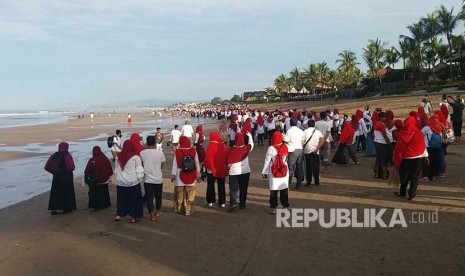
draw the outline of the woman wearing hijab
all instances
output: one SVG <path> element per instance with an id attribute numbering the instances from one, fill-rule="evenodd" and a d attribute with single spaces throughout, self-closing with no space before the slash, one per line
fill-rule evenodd
<path id="1" fill-rule="evenodd" d="M 139 155 L 141 151 L 145 149 L 145 148 L 141 143 L 141 138 L 139 134 L 137 133 L 133 133 L 132 135 L 131 133 L 130 139 L 133 144 L 134 148 L 134 152 L 138 155 Z"/>
<path id="2" fill-rule="evenodd" d="M 122 152 L 118 154 L 115 164 L 115 168 L 117 189 L 117 214 L 114 221 L 119 222 L 121 218 L 127 215 L 131 216 L 131 223 L 137 223 L 143 216 L 143 205 L 141 187 L 140 183 L 142 182 L 144 175 L 144 171 L 141 160 L 134 147 L 133 139 L 124 141 Z"/>
<path id="3" fill-rule="evenodd" d="M 97 210 L 104 209 L 111 206 L 110 196 L 109 195 L 108 182 L 110 178 L 113 174 L 113 170 L 110 162 L 108 158 L 104 155 L 99 146 L 95 146 L 93 149 L 93 156 L 89 160 L 85 169 L 84 173 L 89 174 L 93 173 L 96 175 L 97 183 L 94 185 L 89 185 L 89 199 L 88 208 Z"/>
<path id="4" fill-rule="evenodd" d="M 394 166 L 399 172 L 400 188 L 399 192 L 395 192 L 395 195 L 399 197 L 405 197 L 407 194 L 407 187 L 410 183 L 410 188 L 408 192 L 409 199 L 412 200 L 416 197 L 416 193 L 422 168 L 423 158 L 428 156 L 425 145 L 422 133 L 418 128 L 415 117 L 409 116 L 404 122 L 404 126 L 402 130 L 399 134 L 398 141 L 394 150 L 394 154 L 393 158 Z"/>
<path id="5" fill-rule="evenodd" d="M 428 149 L 431 156 L 430 161 L 430 176 L 433 177 L 439 176 L 440 177 L 446 177 L 446 168 L 444 152 L 442 146 L 437 148 L 432 147 L 430 142 L 433 134 L 439 135 L 442 139 L 443 133 L 443 125 L 441 122 L 437 113 L 433 114 L 428 120 L 428 124 L 430 128 L 432 133 L 426 137 L 428 141 Z M 440 112 L 438 113 L 442 116 Z"/>
<path id="6" fill-rule="evenodd" d="M 264 165 L 262 172 L 263 178 L 268 178 L 268 182 L 270 191 L 270 197 L 269 201 L 270 205 L 270 214 L 276 214 L 276 208 L 278 205 L 277 197 L 279 191 L 281 205 L 285 208 L 289 207 L 288 199 L 289 181 L 289 169 L 284 177 L 275 177 L 272 172 L 272 166 L 276 159 L 277 158 L 282 157 L 284 166 L 288 166 L 286 161 L 288 154 L 288 149 L 287 145 L 283 143 L 282 136 L 281 132 L 274 132 L 271 139 L 273 144 L 268 148 L 265 158 Z"/>
<path id="7" fill-rule="evenodd" d="M 196 193 L 195 186 L 197 178 L 200 177 L 200 166 L 197 152 L 192 146 L 189 138 L 185 136 L 181 136 L 179 142 L 179 147 L 175 152 L 175 156 L 173 159 L 171 183 L 172 181 L 174 184 L 174 212 L 188 216 L 194 213 L 194 209 L 193 205 Z M 188 163 L 193 167 L 186 168 Z"/>
<path id="8" fill-rule="evenodd" d="M 244 123 L 243 123 L 241 132 L 246 133 L 251 133 L 252 135 L 252 129 L 251 118 L 247 118 Z M 245 143 L 248 144 L 248 141 L 249 137 L 247 136 L 245 136 Z M 253 135 L 252 138 L 253 140 Z"/>
<path id="9" fill-rule="evenodd" d="M 363 115 L 363 118 L 365 122 L 367 129 L 367 134 L 365 144 L 365 157 L 371 157 L 376 156 L 376 152 L 374 143 L 373 128 L 374 123 L 370 114 L 369 107 L 367 107 L 366 110 Z"/>
<path id="10" fill-rule="evenodd" d="M 226 201 L 225 188 L 225 179 L 228 174 L 228 165 L 227 163 L 228 149 L 221 138 L 220 133 L 214 131 L 209 134 L 210 142 L 206 151 L 206 156 L 204 164 L 207 171 L 207 184 L 206 199 L 209 206 L 213 206 L 216 201 L 215 190 L 215 181 L 217 182 L 218 190 L 218 204 L 224 209 Z"/>
<path id="11" fill-rule="evenodd" d="M 199 124 L 196 128 L 196 130 L 194 144 L 198 157 L 200 165 L 201 176 L 200 181 L 204 181 L 205 176 L 207 175 L 204 175 L 204 166 L 205 154 L 205 150 L 203 146 L 203 143 L 205 139 L 203 132 L 203 126 Z"/>
<path id="12" fill-rule="evenodd" d="M 357 129 L 355 129 L 355 140 L 356 138 L 355 146 L 356 152 L 363 151 L 365 151 L 366 145 L 366 137 L 368 133 L 368 131 L 367 127 L 363 118 L 363 111 L 361 110 L 357 110 L 355 114 L 355 116 L 352 116 L 352 120 L 356 120 Z"/>
<path id="13" fill-rule="evenodd" d="M 258 146 L 263 146 L 264 142 L 265 133 L 265 129 L 264 124 L 265 122 L 260 112 L 257 118 L 257 140 Z"/>
<path id="14" fill-rule="evenodd" d="M 63 142 L 58 145 L 58 151 L 51 155 L 47 161 L 44 168 L 48 172 L 53 174 L 52 186 L 51 187 L 48 210 L 50 210 L 52 215 L 59 213 L 56 211 L 63 211 L 63 213 L 69 213 L 73 210 L 76 210 L 76 203 L 73 177 L 73 173 L 75 166 L 73 159 L 68 150 L 69 148 L 69 143 Z"/>
<path id="15" fill-rule="evenodd" d="M 227 119 L 223 119 L 222 118 L 221 123 L 218 127 L 218 130 L 220 134 L 222 139 L 227 146 L 228 140 L 227 142 L 228 136 L 228 126 L 226 120 Z"/>
<path id="16" fill-rule="evenodd" d="M 229 126 L 228 127 L 227 131 L 229 138 L 229 146 L 231 147 L 235 144 L 236 134 L 236 133 L 240 132 L 240 128 L 237 122 L 238 120 L 238 116 L 236 115 L 234 115 L 231 120 L 231 122 Z"/>
<path id="17" fill-rule="evenodd" d="M 344 121 L 344 127 L 341 133 L 339 140 L 339 146 L 334 155 L 332 161 L 334 163 L 346 166 L 349 164 L 350 157 L 356 164 L 360 164 L 356 156 L 356 150 L 355 152 L 356 142 L 355 144 L 356 136 L 355 138 L 356 129 L 358 129 L 358 123 L 356 115 L 353 115 L 351 121 Z"/>
<path id="18" fill-rule="evenodd" d="M 278 117 L 272 114 L 274 113 L 270 113 L 267 118 L 267 135 L 269 143 L 269 146 L 271 146 L 272 142 L 272 136 L 276 129 L 277 118 L 274 117 Z"/>
<path id="19" fill-rule="evenodd" d="M 229 212 L 233 212 L 237 207 L 237 200 L 239 196 L 239 207 L 243 210 L 246 206 L 247 193 L 250 175 L 250 169 L 248 156 L 250 152 L 254 147 L 253 140 L 250 133 L 245 134 L 249 137 L 249 143 L 245 144 L 244 134 L 239 131 L 236 135 L 235 145 L 229 149 L 228 154 L 227 161 L 229 169 L 230 204 Z"/>

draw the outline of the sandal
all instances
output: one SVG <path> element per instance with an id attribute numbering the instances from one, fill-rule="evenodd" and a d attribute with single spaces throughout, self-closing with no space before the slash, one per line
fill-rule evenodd
<path id="1" fill-rule="evenodd" d="M 122 221 L 121 217 L 117 216 L 116 218 L 115 216 L 114 222 L 121 222 Z"/>
<path id="2" fill-rule="evenodd" d="M 149 220 L 151 221 L 155 221 L 155 214 L 153 211 L 151 214 L 150 212 L 150 216 Z"/>
<path id="3" fill-rule="evenodd" d="M 131 223 L 136 223 L 140 221 L 140 219 L 132 218 L 130 222 Z"/>

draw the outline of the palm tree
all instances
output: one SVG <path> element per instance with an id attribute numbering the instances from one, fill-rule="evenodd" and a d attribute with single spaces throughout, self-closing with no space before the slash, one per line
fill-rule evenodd
<path id="1" fill-rule="evenodd" d="M 335 63 L 340 63 L 339 67 L 337 69 L 340 75 L 339 79 L 344 83 L 345 81 L 345 84 L 349 84 L 355 81 L 356 81 L 356 77 L 355 72 L 358 69 L 357 66 L 359 64 L 357 61 L 356 54 L 350 50 L 345 50 L 337 55 L 341 58 L 335 61 L 337 62 Z"/>
<path id="2" fill-rule="evenodd" d="M 414 51 L 409 53 L 411 54 L 410 59 L 411 64 L 415 64 L 416 69 L 420 70 L 420 78 L 422 81 L 422 71 L 423 67 L 422 65 L 424 61 L 423 58 L 423 42 L 427 39 L 427 35 L 425 31 L 425 27 L 424 22 L 420 21 L 411 25 L 406 26 L 410 33 L 410 36 L 404 35 L 400 35 L 400 39 L 408 40 L 411 45 L 414 45 Z"/>
<path id="3" fill-rule="evenodd" d="M 461 11 L 458 14 L 454 15 L 453 10 L 454 12 L 453 6 L 449 12 L 442 4 L 440 8 L 435 11 L 435 15 L 437 16 L 437 21 L 440 27 L 440 33 L 445 34 L 449 47 L 450 54 L 449 58 L 450 76 L 452 79 L 452 32 L 456 27 L 458 22 L 463 15 Z"/>
<path id="4" fill-rule="evenodd" d="M 449 57 L 449 52 L 448 45 L 444 44 L 439 44 L 437 48 L 438 59 L 440 63 L 441 63 L 448 59 Z"/>
<path id="5" fill-rule="evenodd" d="M 280 93 L 282 94 L 284 92 L 289 92 L 291 84 L 290 83 L 288 78 L 285 74 L 281 74 L 275 79 L 274 84 L 276 86 L 276 90 Z"/>
<path id="6" fill-rule="evenodd" d="M 454 52 L 459 54 L 460 56 L 460 65 L 458 68 L 460 76 L 462 73 L 461 67 L 462 67 L 463 51 L 465 47 L 465 40 L 463 35 L 453 35 L 452 38 L 452 44 Z"/>
<path id="7" fill-rule="evenodd" d="M 311 64 L 306 68 L 305 68 L 302 74 L 303 81 L 303 85 L 314 92 L 314 88 L 316 80 L 316 74 L 315 76 L 316 68 L 316 64 Z"/>
<path id="8" fill-rule="evenodd" d="M 385 58 L 384 60 L 393 70 L 395 65 L 398 62 L 401 57 L 401 55 L 399 51 L 394 47 L 390 47 L 392 48 L 388 50 L 386 50 Z"/>
<path id="9" fill-rule="evenodd" d="M 412 54 L 415 50 L 415 46 L 412 40 L 403 38 L 402 37 L 399 41 L 400 51 L 400 56 L 403 60 L 403 66 L 404 76 L 404 80 L 406 80 L 406 75 L 405 73 L 407 61 L 412 57 Z"/>
<path id="10" fill-rule="evenodd" d="M 325 86 L 328 80 L 328 74 L 330 70 L 325 61 L 316 64 L 315 71 L 316 80 L 317 84 L 319 84 L 323 86 Z"/>
<path id="11" fill-rule="evenodd" d="M 297 90 L 300 90 L 302 85 L 302 74 L 296 66 L 289 74 L 289 81 L 293 87 L 294 86 Z"/>
<path id="12" fill-rule="evenodd" d="M 386 53 L 386 49 L 387 43 L 382 41 L 377 38 L 376 40 L 369 40 L 367 46 L 363 49 L 364 53 L 363 52 L 363 57 L 368 66 L 371 73 L 372 77 L 379 77 L 380 84 L 382 81 L 382 77 L 379 71 L 385 66 L 384 59 Z"/>

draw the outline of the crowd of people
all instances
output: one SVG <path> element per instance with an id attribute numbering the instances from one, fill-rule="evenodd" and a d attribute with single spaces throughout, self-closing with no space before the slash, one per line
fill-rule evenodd
<path id="1" fill-rule="evenodd" d="M 303 110 L 252 110 L 244 106 L 228 108 L 217 129 L 209 132 L 208 147 L 204 148 L 205 137 L 202 124 L 193 129 L 188 119 L 181 128 L 176 124 L 166 145 L 171 145 L 174 153 L 171 169 L 171 181 L 173 185 L 173 211 L 185 215 L 193 215 L 197 183 L 207 180 L 206 203 L 210 207 L 216 203 L 222 208 L 226 208 L 226 179 L 229 184 L 229 212 L 246 208 L 251 169 L 249 155 L 255 147 L 268 146 L 263 162 L 262 177 L 268 180 L 270 213 L 275 215 L 278 204 L 278 193 L 282 208 L 289 208 L 289 188 L 298 190 L 303 186 L 320 185 L 320 172 L 329 173 L 331 167 L 360 165 L 358 154 L 375 157 L 373 164 L 373 177 L 380 179 L 389 179 L 400 185 L 396 195 L 414 200 L 419 182 L 433 181 L 438 177 L 447 177 L 446 157 L 448 144 L 460 142 L 464 104 L 459 95 L 455 98 L 444 96 L 442 101 L 434 108 L 426 96 L 416 109 L 410 112 L 406 118 L 399 118 L 390 110 L 383 111 L 380 106 L 371 111 L 369 106 L 353 112 L 341 112 L 336 108 L 329 108 L 320 112 Z M 117 130 L 111 149 L 117 188 L 117 209 L 115 221 L 121 221 L 123 217 L 130 216 L 133 223 L 138 222 L 143 216 L 143 206 L 145 202 L 151 221 L 161 215 L 163 183 L 163 166 L 166 161 L 163 149 L 165 138 L 159 127 L 153 135 L 146 136 L 145 144 L 136 132 L 122 144 L 121 131 Z M 74 164 L 66 143 L 60 143 L 58 151 L 48 159 L 44 169 L 53 174 L 52 188 L 50 196 L 49 210 L 55 215 L 57 211 L 70 212 L 76 208 L 73 180 Z M 89 208 L 102 209 L 111 206 L 108 185 L 113 172 L 110 161 L 97 145 L 84 171 L 86 182 L 89 186 Z"/>

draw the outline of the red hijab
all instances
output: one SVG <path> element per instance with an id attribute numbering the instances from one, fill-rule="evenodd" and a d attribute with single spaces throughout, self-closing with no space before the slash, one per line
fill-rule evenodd
<path id="1" fill-rule="evenodd" d="M 436 110 L 435 115 L 437 115 L 440 122 L 443 126 L 445 126 L 447 121 L 446 119 L 448 118 L 446 116 L 445 118 L 442 112 L 443 111 L 437 111 Z"/>
<path id="2" fill-rule="evenodd" d="M 245 133 L 250 133 L 252 132 L 251 119 L 249 118 L 247 118 L 242 127 L 242 132 Z"/>
<path id="3" fill-rule="evenodd" d="M 357 110 L 355 116 L 356 114 L 357 120 L 358 121 L 363 118 L 363 111 L 359 110 Z"/>
<path id="4" fill-rule="evenodd" d="M 135 152 L 134 145 L 133 141 L 130 139 L 131 140 L 126 140 L 123 145 L 122 151 L 117 155 L 118 162 L 121 168 L 121 170 L 124 170 L 125 165 L 126 165 L 130 158 L 138 154 Z"/>
<path id="5" fill-rule="evenodd" d="M 380 121 L 379 120 L 378 111 L 375 110 L 373 113 L 372 118 L 373 125 L 377 123 L 376 122 Z"/>
<path id="6" fill-rule="evenodd" d="M 398 169 L 400 166 L 404 157 L 412 157 L 419 156 L 423 154 L 425 149 L 424 137 L 418 126 L 414 117 L 409 116 L 405 119 L 404 124 L 402 131 L 400 131 L 394 151 L 393 155 L 394 167 Z"/>
<path id="7" fill-rule="evenodd" d="M 191 142 L 189 138 L 183 135 L 181 135 L 179 141 L 179 147 L 175 152 L 175 156 L 178 168 L 182 168 L 182 160 L 185 155 L 189 155 L 195 159 L 196 151 L 191 145 Z M 182 182 L 186 184 L 191 184 L 195 182 L 197 178 L 197 170 L 187 172 L 181 170 L 179 174 L 179 177 Z"/>
<path id="8" fill-rule="evenodd" d="M 95 170 L 96 172 L 98 183 L 103 183 L 107 182 L 109 178 L 113 175 L 113 170 L 110 162 L 108 158 L 104 155 L 99 146 L 94 146 L 93 149 L 93 155 L 91 159 L 90 158 L 85 169 L 84 173 L 90 173 L 94 171 Z"/>
<path id="9" fill-rule="evenodd" d="M 244 140 L 244 135 L 241 131 L 236 134 L 235 145 L 231 148 L 229 149 L 227 161 L 228 165 L 230 165 L 241 161 L 248 157 L 248 153 L 249 153 L 251 149 L 251 145 L 247 144 L 246 146 Z"/>
<path id="10" fill-rule="evenodd" d="M 203 126 L 202 125 L 198 125 L 196 128 L 196 133 L 198 133 L 199 134 L 198 143 L 202 143 L 204 140 L 203 130 Z"/>
<path id="11" fill-rule="evenodd" d="M 399 134 L 403 128 L 403 122 L 400 120 L 398 119 L 394 121 L 394 125 L 396 128 L 396 129 L 392 131 L 393 138 L 396 142 L 397 141 Z M 417 121 L 418 123 L 418 120 Z"/>
<path id="12" fill-rule="evenodd" d="M 428 121 L 428 117 L 426 113 L 425 112 L 423 107 L 418 107 L 418 116 L 420 120 L 420 121 L 424 123 Z"/>
<path id="13" fill-rule="evenodd" d="M 132 141 L 134 148 L 134 152 L 138 155 L 139 155 L 141 151 L 145 149 L 143 145 L 141 144 L 140 135 L 137 133 L 133 133 L 132 135 L 131 133 L 130 140 Z"/>
<path id="14" fill-rule="evenodd" d="M 434 133 L 438 133 L 438 134 L 442 133 L 442 126 L 438 115 L 437 114 L 434 114 L 429 118 L 428 122 L 431 129 Z"/>
<path id="15" fill-rule="evenodd" d="M 272 123 L 274 118 L 273 114 L 270 113 L 268 116 L 267 121 L 268 123 Z"/>
<path id="16" fill-rule="evenodd" d="M 257 119 L 257 123 L 259 126 L 263 126 L 264 124 L 264 120 L 262 116 L 260 115 L 262 114 L 260 114 Z"/>
<path id="17" fill-rule="evenodd" d="M 347 121 L 344 122 L 344 127 L 342 131 L 339 139 L 339 143 L 342 144 L 350 145 L 353 144 L 353 139 L 355 134 L 355 130 L 353 127 L 351 122 Z"/>
<path id="18" fill-rule="evenodd" d="M 351 127 L 355 130 L 357 130 L 359 127 L 359 121 L 362 117 L 357 116 L 359 115 L 352 115 L 351 120 Z M 362 115 L 363 117 L 363 114 Z"/>
<path id="19" fill-rule="evenodd" d="M 58 152 L 62 154 L 64 154 L 65 163 L 66 171 L 70 172 L 74 171 L 75 167 L 75 165 L 72 157 L 68 150 L 69 148 L 69 144 L 65 142 L 61 142 L 58 146 Z M 51 159 L 53 155 L 51 155 L 47 161 L 45 166 L 44 169 L 49 172 L 51 173 L 52 168 L 51 165 Z"/>
<path id="20" fill-rule="evenodd" d="M 272 145 L 278 152 L 281 156 L 287 156 L 288 154 L 288 149 L 287 145 L 283 144 L 282 138 L 282 134 L 279 132 L 277 131 L 273 133 L 272 138 Z"/>
<path id="21" fill-rule="evenodd" d="M 206 157 L 204 163 L 205 167 L 211 171 L 214 177 L 225 178 L 228 174 L 228 165 L 227 161 L 228 153 L 228 148 L 224 143 L 219 133 L 215 131 L 211 131 L 209 135 L 210 142 L 206 151 Z"/>
<path id="22" fill-rule="evenodd" d="M 442 104 L 440 108 L 440 110 L 446 120 L 448 119 L 449 113 L 447 106 L 444 104 Z"/>

